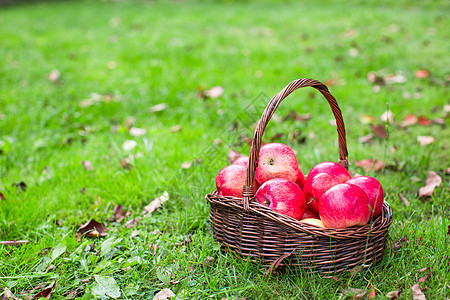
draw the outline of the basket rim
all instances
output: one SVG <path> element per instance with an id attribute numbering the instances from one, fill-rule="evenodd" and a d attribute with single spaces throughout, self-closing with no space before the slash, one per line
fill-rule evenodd
<path id="1" fill-rule="evenodd" d="M 326 228 L 320 227 L 303 222 L 273 210 L 261 204 L 257 201 L 250 201 L 248 211 L 244 210 L 243 198 L 228 196 L 223 196 L 218 194 L 217 190 L 216 190 L 206 195 L 206 200 L 211 204 L 237 209 L 242 211 L 242 213 L 249 212 L 253 213 L 260 217 L 272 220 L 287 227 L 300 234 L 306 233 L 311 235 L 336 239 L 355 239 L 366 238 L 372 232 L 381 230 L 382 231 L 386 230 L 392 223 L 392 210 L 388 202 L 384 200 L 383 205 L 382 213 L 367 224 L 362 226 L 354 226 L 340 229 L 332 228 Z"/>

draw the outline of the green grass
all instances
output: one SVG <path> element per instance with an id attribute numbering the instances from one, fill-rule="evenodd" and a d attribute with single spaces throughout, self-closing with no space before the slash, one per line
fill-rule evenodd
<path id="1" fill-rule="evenodd" d="M 411 286 L 424 276 L 419 270 L 428 266 L 432 276 L 420 285 L 428 299 L 450 299 L 449 200 L 449 178 L 443 171 L 450 166 L 448 118 L 443 125 L 399 127 L 401 120 L 408 114 L 424 115 L 431 119 L 444 117 L 443 106 L 449 103 L 449 5 L 438 1 L 402 1 L 395 4 L 384 1 L 268 2 L 141 2 L 51 1 L 0 7 L 0 191 L 8 199 L 0 201 L 0 240 L 30 240 L 24 247 L 0 246 L 0 288 L 7 286 L 16 296 L 40 283 L 58 282 L 51 299 L 66 299 L 71 291 L 78 289 L 77 296 L 91 299 L 96 287 L 94 275 L 113 277 L 119 286 L 123 299 L 151 299 L 160 289 L 169 288 L 181 298 L 191 299 L 243 297 L 249 299 L 337 299 L 345 288 L 369 289 L 371 281 L 376 291 L 376 299 L 384 299 L 388 292 L 401 289 L 403 298 L 412 299 Z M 341 282 L 292 268 L 268 280 L 264 278 L 265 269 L 255 264 L 243 262 L 226 252 L 221 252 L 209 233 L 208 214 L 210 209 L 203 196 L 214 189 L 214 177 L 227 162 L 226 155 L 231 147 L 248 154 L 249 148 L 239 137 L 252 135 L 252 124 L 257 121 L 268 100 L 290 81 L 302 77 L 337 81 L 329 87 L 340 103 L 346 124 L 351 172 L 366 174 L 352 162 L 363 159 L 381 159 L 387 164 L 398 164 L 398 170 L 387 169 L 373 175 L 381 181 L 394 214 L 389 243 L 407 235 L 410 242 L 397 251 L 388 247 L 380 264 L 355 275 L 345 274 L 337 275 Z M 328 122 L 333 116 L 320 94 L 311 89 L 295 92 L 279 107 L 277 114 L 283 118 L 290 110 L 313 115 L 307 123 L 271 121 L 263 138 L 267 141 L 279 133 L 286 134 L 276 140 L 290 145 L 297 153 L 305 174 L 317 162 L 338 159 L 336 131 Z M 389 125 L 388 140 L 375 139 L 371 145 L 358 143 L 358 138 L 371 132 L 370 126 L 359 122 L 362 114 L 374 116 L 377 124 L 387 105 L 394 114 L 396 123 Z M 110 227 L 107 238 L 75 240 L 78 226 L 93 218 Z M 383 87 L 376 94 L 366 76 L 371 71 L 404 74 L 406 82 Z M 438 172 L 444 180 L 431 199 L 419 200 L 416 191 L 425 184 L 429 169 Z M 127 228 L 121 223 L 108 221 L 117 203 L 140 220 L 137 228 Z M 171 197 L 161 209 L 146 217 L 142 215 L 143 207 L 167 190 Z M 216 99 L 201 100 L 196 97 L 198 90 L 218 85 L 224 87 L 224 94 Z M 100 101 L 88 107 L 79 106 L 82 100 L 91 98 L 93 93 L 111 96 L 111 101 Z M 133 126 L 147 129 L 145 136 L 134 137 L 129 134 L 127 121 L 132 115 L 136 120 Z M 421 148 L 416 140 L 419 135 L 436 137 L 433 144 Z M 290 140 L 287 133 L 300 129 L 305 144 Z M 432 75 L 425 79 L 415 78 L 415 70 L 428 69 Z M 132 139 L 138 143 L 132 151 L 122 150 L 123 142 Z M 169 108 L 150 114 L 149 107 L 166 102 Z M 133 153 L 132 169 L 123 169 L 121 161 Z M 47 77 L 54 68 L 62 73 L 56 82 L 49 81 Z M 95 170 L 87 172 L 81 163 L 90 160 Z M 400 191 L 412 204 L 407 207 L 398 199 Z M 202 159 L 187 169 L 181 169 L 181 163 Z M 201 263 L 207 256 L 216 258 L 211 267 Z M 170 245 L 187 239 L 190 234 L 192 242 L 179 246 Z M 27 184 L 26 192 L 15 187 L 21 180 Z M 231 131 L 234 120 L 240 125 L 237 132 Z M 178 133 L 170 130 L 177 124 L 183 128 Z M 358 50 L 358 56 L 349 55 L 351 47 Z M 140 235 L 131 237 L 132 230 L 138 230 Z M 158 244 L 155 256 L 151 244 Z M 60 256 L 54 249 L 64 250 Z"/>

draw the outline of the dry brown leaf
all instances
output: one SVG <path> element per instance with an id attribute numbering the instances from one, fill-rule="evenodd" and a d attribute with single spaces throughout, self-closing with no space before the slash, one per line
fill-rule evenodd
<path id="1" fill-rule="evenodd" d="M 410 114 L 406 116 L 405 117 L 402 121 L 401 126 L 403 127 L 415 125 L 418 121 L 418 119 L 414 114 Z"/>
<path id="2" fill-rule="evenodd" d="M 84 161 L 83 160 L 82 164 L 84 167 L 86 171 L 93 171 L 94 169 L 91 162 L 88 160 Z"/>
<path id="3" fill-rule="evenodd" d="M 91 277 L 87 277 L 89 278 L 82 279 L 81 282 L 84 283 L 89 283 L 91 279 Z"/>
<path id="4" fill-rule="evenodd" d="M 0 192 L 0 200 L 7 200 L 5 196 Z"/>
<path id="5" fill-rule="evenodd" d="M 433 121 L 424 116 L 419 116 L 418 120 L 418 124 L 422 126 L 427 126 L 433 124 Z"/>
<path id="6" fill-rule="evenodd" d="M 362 124 L 373 124 L 375 121 L 375 117 L 368 115 L 366 115 L 362 114 L 364 115 L 360 115 L 359 119 Z"/>
<path id="7" fill-rule="evenodd" d="M 53 82 L 57 81 L 60 77 L 60 71 L 56 69 L 52 70 L 48 76 L 48 80 L 52 82 Z"/>
<path id="8" fill-rule="evenodd" d="M 16 188 L 20 188 L 21 191 L 26 191 L 27 187 L 27 184 L 23 181 L 18 182 L 20 183 L 16 183 L 12 185 L 16 187 Z"/>
<path id="9" fill-rule="evenodd" d="M 447 231 L 447 235 L 449 235 L 450 237 L 450 225 L 448 225 Z"/>
<path id="10" fill-rule="evenodd" d="M 139 220 L 138 218 L 134 218 L 134 219 L 129 220 L 125 223 L 125 227 L 130 228 L 137 227 L 139 224 Z"/>
<path id="11" fill-rule="evenodd" d="M 387 298 L 390 299 L 394 299 L 394 300 L 400 297 L 400 291 L 396 290 L 394 291 L 392 291 L 387 294 L 386 295 Z"/>
<path id="12" fill-rule="evenodd" d="M 131 151 L 132 150 L 137 146 L 137 142 L 133 140 L 128 140 L 124 142 L 122 146 L 123 150 L 127 151 Z"/>
<path id="13" fill-rule="evenodd" d="M 12 299 L 15 300 L 19 300 L 19 298 L 18 298 L 6 287 L 3 288 L 3 293 L 2 300 L 8 300 Z"/>
<path id="14" fill-rule="evenodd" d="M 398 196 L 401 201 L 406 205 L 404 206 L 409 206 L 410 204 L 410 202 L 405 198 L 407 197 L 405 197 L 400 193 L 399 192 Z"/>
<path id="15" fill-rule="evenodd" d="M 426 276 L 421 277 L 418 281 L 419 282 L 424 282 L 431 276 L 431 272 L 430 272 L 429 268 L 425 268 L 419 271 L 420 272 L 425 272 L 423 271 L 428 270 L 428 272 Z"/>
<path id="16" fill-rule="evenodd" d="M 399 250 L 404 245 L 408 246 L 408 238 L 406 234 L 404 237 L 403 237 L 394 244 L 392 245 L 392 249 L 397 250 Z"/>
<path id="17" fill-rule="evenodd" d="M 364 159 L 365 160 L 358 161 L 354 161 L 354 164 L 359 167 L 361 167 L 366 171 L 364 172 L 369 172 L 370 170 L 379 171 L 383 168 L 383 162 L 380 160 Z"/>
<path id="18" fill-rule="evenodd" d="M 135 123 L 137 119 L 133 116 L 130 116 L 126 118 L 123 124 L 123 126 L 127 128 L 131 128 Z"/>
<path id="19" fill-rule="evenodd" d="M 192 238 L 190 234 L 181 242 L 173 243 L 168 244 L 168 247 L 174 247 L 188 244 L 192 242 Z"/>
<path id="20" fill-rule="evenodd" d="M 168 108 L 168 105 L 165 103 L 161 103 L 156 105 L 155 105 L 151 107 L 150 107 L 149 111 L 150 113 L 154 113 L 162 111 Z"/>
<path id="21" fill-rule="evenodd" d="M 426 78 L 430 76 L 430 71 L 426 69 L 421 69 L 423 70 L 418 70 L 415 72 L 415 76 L 420 79 L 422 79 Z"/>
<path id="22" fill-rule="evenodd" d="M 428 145 L 434 143 L 435 139 L 433 136 L 419 136 L 418 135 L 417 140 L 420 144 L 421 147 L 422 145 L 422 147 L 426 145 Z"/>
<path id="23" fill-rule="evenodd" d="M 305 114 L 301 115 L 296 112 L 297 111 L 291 110 L 286 116 L 283 120 L 285 121 L 289 119 L 295 120 L 296 121 L 303 122 L 311 119 L 312 117 L 312 115 L 310 114 Z"/>
<path id="24" fill-rule="evenodd" d="M 170 132 L 174 133 L 179 132 L 182 130 L 182 126 L 180 125 L 176 125 L 170 128 Z"/>
<path id="25" fill-rule="evenodd" d="M 370 134 L 363 136 L 358 138 L 358 142 L 361 143 L 370 143 L 373 139 L 374 135 L 370 133 Z"/>
<path id="26" fill-rule="evenodd" d="M 42 298 L 49 299 L 52 293 L 56 286 L 56 281 L 53 282 L 53 283 L 37 294 L 30 300 L 34 300 Z"/>
<path id="27" fill-rule="evenodd" d="M 166 288 L 160 291 L 154 296 L 152 300 L 164 300 L 168 299 L 173 298 L 176 296 L 170 289 Z"/>
<path id="28" fill-rule="evenodd" d="M 133 127 L 132 126 L 129 130 L 130 135 L 133 136 L 141 136 L 146 134 L 147 132 L 147 130 L 142 128 Z"/>
<path id="29" fill-rule="evenodd" d="M 419 191 L 419 198 L 424 197 L 430 197 L 432 196 L 435 189 L 437 187 L 441 184 L 442 180 L 440 176 L 435 172 L 433 171 L 429 171 L 429 174 L 425 186 L 420 188 Z"/>
<path id="30" fill-rule="evenodd" d="M 122 205 L 119 204 L 114 207 L 113 220 L 114 220 L 119 223 L 126 217 L 131 213 L 129 213 L 125 212 Z"/>
<path id="31" fill-rule="evenodd" d="M 426 298 L 420 287 L 419 283 L 417 283 L 412 286 L 413 295 L 413 299 L 416 300 L 426 300 Z"/>
<path id="32" fill-rule="evenodd" d="M 245 156 L 245 155 L 240 153 L 233 149 L 231 149 L 228 154 L 227 156 L 228 158 L 229 163 L 233 163 L 237 158 Z"/>
<path id="33" fill-rule="evenodd" d="M 163 195 L 160 195 L 162 196 L 156 198 L 152 201 L 146 206 L 144 207 L 145 215 L 147 215 L 151 213 L 157 209 L 165 202 L 168 200 L 169 200 L 169 195 L 167 191 L 164 191 Z"/>
<path id="34" fill-rule="evenodd" d="M 182 169 L 188 169 L 192 166 L 193 162 L 192 161 L 189 161 L 182 163 L 181 166 Z"/>
<path id="35" fill-rule="evenodd" d="M 223 94 L 224 90 L 224 88 L 220 86 L 215 86 L 209 89 L 204 92 L 205 96 L 211 98 L 217 98 Z"/>
<path id="36" fill-rule="evenodd" d="M 27 244 L 30 242 L 27 240 L 14 240 L 12 241 L 0 241 L 0 245 L 7 246 L 11 246 Z"/>
<path id="37" fill-rule="evenodd" d="M 153 256 L 154 254 L 155 256 L 157 251 L 158 245 L 159 244 L 152 244 L 151 247 Z"/>
<path id="38" fill-rule="evenodd" d="M 139 235 L 141 233 L 137 230 L 133 230 L 130 236 L 130 237 L 134 237 Z"/>
<path id="39" fill-rule="evenodd" d="M 371 289 L 369 293 L 367 298 L 374 298 L 376 295 L 375 289 L 374 288 L 372 284 L 373 283 L 370 283 L 370 287 Z"/>
<path id="40" fill-rule="evenodd" d="M 108 234 L 104 231 L 107 231 L 108 229 L 104 224 L 100 223 L 93 219 L 92 219 L 86 223 L 81 225 L 76 234 L 77 237 L 81 237 L 84 233 L 86 237 L 96 237 L 105 236 Z"/>
<path id="41" fill-rule="evenodd" d="M 387 122 L 391 124 L 395 123 L 394 122 L 394 113 L 393 115 L 392 111 L 388 110 L 384 112 L 380 117 L 380 119 L 381 121 L 386 123 Z"/>
<path id="42" fill-rule="evenodd" d="M 365 290 L 353 288 L 349 288 L 342 291 L 344 295 L 352 297 L 352 299 L 364 299 L 367 294 L 367 291 Z"/>
<path id="43" fill-rule="evenodd" d="M 386 138 L 387 134 L 386 130 L 384 125 L 370 125 L 371 130 L 375 133 L 378 137 L 383 139 Z"/>
<path id="44" fill-rule="evenodd" d="M 131 163 L 131 159 L 128 157 L 127 157 L 120 161 L 121 168 L 122 167 L 124 169 L 130 170 L 133 166 Z"/>

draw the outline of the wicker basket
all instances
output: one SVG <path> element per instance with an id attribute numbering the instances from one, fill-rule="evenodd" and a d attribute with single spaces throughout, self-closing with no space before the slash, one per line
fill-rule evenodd
<path id="1" fill-rule="evenodd" d="M 341 111 L 335 99 L 330 93 L 325 85 L 318 81 L 307 78 L 293 81 L 272 98 L 262 115 L 254 132 L 246 175 L 245 185 L 243 189 L 243 198 L 221 196 L 215 191 L 205 196 L 210 205 L 210 219 L 213 237 L 221 244 L 222 248 L 231 250 L 244 260 L 249 260 L 261 263 L 265 266 L 269 267 L 268 274 L 279 267 L 283 267 L 287 265 L 307 268 L 313 272 L 329 275 L 341 272 L 359 266 L 366 267 L 381 260 L 386 242 L 389 227 L 392 221 L 392 211 L 388 203 L 384 202 L 382 212 L 376 219 L 364 226 L 341 229 L 321 228 L 298 221 L 288 216 L 279 213 L 259 204 L 254 197 L 253 186 L 263 132 L 268 122 L 281 101 L 296 89 L 303 87 L 312 87 L 318 90 L 327 99 L 336 120 L 339 143 L 339 163 L 348 169 L 348 160 L 345 131 Z"/>

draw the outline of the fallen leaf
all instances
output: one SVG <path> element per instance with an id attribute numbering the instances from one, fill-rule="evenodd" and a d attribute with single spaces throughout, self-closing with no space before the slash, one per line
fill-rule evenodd
<path id="1" fill-rule="evenodd" d="M 426 145 L 428 145 L 434 143 L 435 139 L 433 136 L 419 136 L 418 135 L 417 140 L 420 144 L 421 147 L 422 145 L 422 147 Z"/>
<path id="2" fill-rule="evenodd" d="M 415 72 L 415 76 L 420 79 L 422 79 L 426 78 L 430 76 L 430 74 L 429 70 L 425 69 L 421 69 L 423 70 L 418 70 Z"/>
<path id="3" fill-rule="evenodd" d="M 446 170 L 444 171 L 446 175 L 450 175 L 450 168 L 446 168 L 448 169 L 444 169 Z"/>
<path id="4" fill-rule="evenodd" d="M 406 116 L 405 117 L 402 121 L 401 126 L 403 127 L 415 125 L 418 121 L 418 119 L 415 115 L 411 114 L 410 114 Z"/>
<path id="5" fill-rule="evenodd" d="M 373 134 L 369 134 L 358 138 L 358 142 L 361 143 L 370 143 L 373 139 L 374 135 Z"/>
<path id="6" fill-rule="evenodd" d="M 180 125 L 176 125 L 170 128 L 170 132 L 174 133 L 179 132 L 182 130 L 182 126 Z"/>
<path id="7" fill-rule="evenodd" d="M 130 236 L 130 237 L 134 237 L 139 235 L 141 233 L 137 230 L 133 230 Z"/>
<path id="8" fill-rule="evenodd" d="M 387 122 L 391 124 L 394 123 L 394 116 L 392 112 L 393 111 L 388 110 L 384 112 L 380 117 L 380 119 L 381 121 L 386 123 Z"/>
<path id="9" fill-rule="evenodd" d="M 151 213 L 157 209 L 165 202 L 168 200 L 169 200 L 169 195 L 167 191 L 164 191 L 163 195 L 160 195 L 162 196 L 156 198 L 152 201 L 148 205 L 144 207 L 145 215 L 147 215 Z"/>
<path id="10" fill-rule="evenodd" d="M 303 122 L 311 119 L 312 117 L 312 115 L 310 114 L 303 114 L 301 115 L 296 112 L 297 111 L 291 110 L 286 116 L 283 120 L 285 121 L 289 119 L 295 120 L 296 121 Z"/>
<path id="11" fill-rule="evenodd" d="M 152 300 L 164 300 L 169 299 L 176 296 L 170 289 L 166 288 L 160 291 L 154 296 Z"/>
<path id="12" fill-rule="evenodd" d="M 192 166 L 193 162 L 192 161 L 189 161 L 182 163 L 181 166 L 182 169 L 188 169 Z"/>
<path id="13" fill-rule="evenodd" d="M 34 296 L 31 300 L 39 299 L 41 298 L 50 299 L 50 297 L 52 293 L 56 286 L 56 281 L 54 281 L 51 285 L 47 287 L 43 290 Z"/>
<path id="14" fill-rule="evenodd" d="M 392 291 L 387 294 L 386 295 L 387 298 L 390 299 L 394 299 L 394 300 L 400 297 L 400 291 L 396 290 L 394 291 Z"/>
<path id="15" fill-rule="evenodd" d="M 223 94 L 224 90 L 224 88 L 220 86 L 215 86 L 205 91 L 206 98 L 207 97 L 213 98 L 217 98 Z"/>
<path id="16" fill-rule="evenodd" d="M 363 168 L 366 171 L 364 172 L 369 172 L 370 170 L 379 171 L 383 168 L 383 162 L 380 160 L 364 159 L 365 160 L 358 161 L 354 161 L 354 164 L 359 167 Z"/>
<path id="17" fill-rule="evenodd" d="M 435 124 L 442 125 L 445 125 L 445 120 L 441 118 L 435 118 L 431 121 Z"/>
<path id="18" fill-rule="evenodd" d="M 130 116 L 126 118 L 123 124 L 123 126 L 127 128 L 131 128 L 135 123 L 137 119 L 133 116 Z"/>
<path id="19" fill-rule="evenodd" d="M 54 82 L 58 80 L 60 76 L 60 71 L 56 69 L 52 70 L 48 76 L 48 80 L 52 82 Z"/>
<path id="20" fill-rule="evenodd" d="M 412 286 L 413 295 L 413 299 L 416 300 L 426 300 L 426 298 L 420 287 L 419 283 L 417 283 Z"/>
<path id="21" fill-rule="evenodd" d="M 240 153 L 233 149 L 231 149 L 228 154 L 227 156 L 228 158 L 229 163 L 233 163 L 237 158 L 245 156 L 245 155 Z"/>
<path id="22" fill-rule="evenodd" d="M 7 287 L 4 287 L 3 290 L 3 295 L 1 299 L 4 300 L 11 300 L 9 299 L 17 300 L 21 300 L 15 296 Z"/>
<path id="23" fill-rule="evenodd" d="M 93 171 L 94 169 L 91 162 L 88 160 L 84 161 L 83 160 L 82 164 L 84 167 L 86 171 Z"/>
<path id="24" fill-rule="evenodd" d="M 386 138 L 387 134 L 386 130 L 384 125 L 370 125 L 371 130 L 375 133 L 378 137 L 383 139 Z"/>
<path id="25" fill-rule="evenodd" d="M 133 127 L 132 126 L 129 130 L 130 135 L 133 136 L 141 136 L 146 134 L 147 132 L 147 130 L 142 128 Z"/>
<path id="26" fill-rule="evenodd" d="M 27 244 L 30 242 L 27 240 L 16 240 L 12 241 L 0 241 L 0 245 L 6 246 L 19 245 Z"/>
<path id="27" fill-rule="evenodd" d="M 359 50 L 357 48 L 353 47 L 349 49 L 349 55 L 352 57 L 357 57 L 359 54 Z"/>
<path id="28" fill-rule="evenodd" d="M 122 205 L 119 204 L 114 207 L 113 219 L 117 222 L 120 223 L 127 215 L 127 214 L 124 210 Z"/>
<path id="29" fill-rule="evenodd" d="M 72 299 L 76 297 L 80 291 L 77 289 L 75 289 L 73 290 L 67 294 L 68 299 Z"/>
<path id="30" fill-rule="evenodd" d="M 138 218 L 134 218 L 134 219 L 129 220 L 125 223 L 125 227 L 130 228 L 137 227 L 139 223 L 139 219 Z"/>
<path id="31" fill-rule="evenodd" d="M 84 235 L 82 234 L 86 234 L 86 237 L 94 237 L 105 236 L 108 234 L 104 231 L 107 231 L 108 229 L 104 224 L 100 223 L 93 219 L 92 219 L 86 223 L 81 225 L 76 234 L 77 237 Z"/>
<path id="32" fill-rule="evenodd" d="M 155 257 L 157 251 L 158 245 L 159 244 L 153 244 L 151 245 L 152 253 Z"/>
<path id="33" fill-rule="evenodd" d="M 433 124 L 433 121 L 429 119 L 424 116 L 419 116 L 418 120 L 418 124 L 422 126 L 427 126 Z"/>
<path id="34" fill-rule="evenodd" d="M 406 77 L 402 74 L 400 73 L 396 73 L 398 74 L 384 76 L 384 82 L 387 84 L 391 84 L 404 83 L 407 81 Z"/>
<path id="35" fill-rule="evenodd" d="M 436 173 L 433 171 L 429 171 L 429 174 L 425 186 L 420 188 L 419 191 L 419 198 L 424 197 L 430 197 L 432 196 L 435 189 L 437 187 L 441 184 L 442 180 L 440 176 Z"/>
<path id="36" fill-rule="evenodd" d="M 447 231 L 447 235 L 449 235 L 450 237 L 450 225 L 448 225 Z"/>
<path id="37" fill-rule="evenodd" d="M 403 237 L 394 244 L 392 245 L 392 249 L 397 250 L 399 250 L 404 245 L 408 246 L 408 238 L 406 234 L 404 237 Z"/>
<path id="38" fill-rule="evenodd" d="M 121 168 L 122 167 L 124 169 L 130 170 L 133 166 L 131 162 L 131 159 L 128 157 L 127 157 L 120 161 Z"/>
<path id="39" fill-rule="evenodd" d="M 166 109 L 167 109 L 168 105 L 165 103 L 162 103 L 155 105 L 151 107 L 150 107 L 149 111 L 150 113 L 154 113 L 162 111 Z"/>
<path id="40" fill-rule="evenodd" d="M 114 298 L 119 298 L 121 295 L 120 289 L 117 283 L 114 278 L 115 277 L 110 277 L 98 275 L 95 275 L 94 277 L 96 281 L 96 285 L 93 286 L 92 290 L 92 294 L 99 297 L 105 297 L 105 295 Z"/>
<path id="41" fill-rule="evenodd" d="M 137 142 L 133 140 L 128 140 L 124 142 L 122 146 L 123 150 L 127 151 L 131 151 L 132 150 L 137 146 Z"/>
<path id="42" fill-rule="evenodd" d="M 19 188 L 23 191 L 26 191 L 27 187 L 27 184 L 23 181 L 21 181 L 21 182 L 13 184 L 13 186 L 17 187 L 15 188 Z"/>
<path id="43" fill-rule="evenodd" d="M 91 277 L 83 279 L 80 281 L 83 283 L 89 283 L 91 278 Z"/>
<path id="44" fill-rule="evenodd" d="M 364 299 L 367 294 L 367 291 L 365 290 L 353 288 L 349 288 L 342 291 L 344 295 L 352 297 L 352 299 Z"/>
<path id="45" fill-rule="evenodd" d="M 367 298 L 374 298 L 376 295 L 375 290 L 372 283 L 370 283 L 370 287 L 371 289 L 369 293 Z"/>
<path id="46" fill-rule="evenodd" d="M 431 276 L 431 272 L 430 272 L 429 268 L 425 268 L 423 269 L 418 272 L 423 272 L 428 269 L 428 272 L 426 276 L 422 277 L 417 281 L 420 282 L 424 282 Z"/>
<path id="47" fill-rule="evenodd" d="M 404 206 L 409 206 L 410 204 L 410 202 L 400 193 L 399 192 L 398 196 L 401 201 L 406 205 Z"/>
<path id="48" fill-rule="evenodd" d="M 375 121 L 375 117 L 368 115 L 366 115 L 362 114 L 364 115 L 360 115 L 359 119 L 362 124 L 373 124 Z"/>
<path id="49" fill-rule="evenodd" d="M 203 261 L 203 262 L 198 265 L 202 265 L 202 264 L 207 267 L 211 267 L 213 264 L 215 260 L 215 258 L 211 256 L 207 256 Z"/>
<path id="50" fill-rule="evenodd" d="M 0 200 L 7 200 L 5 196 L 0 192 Z"/>

